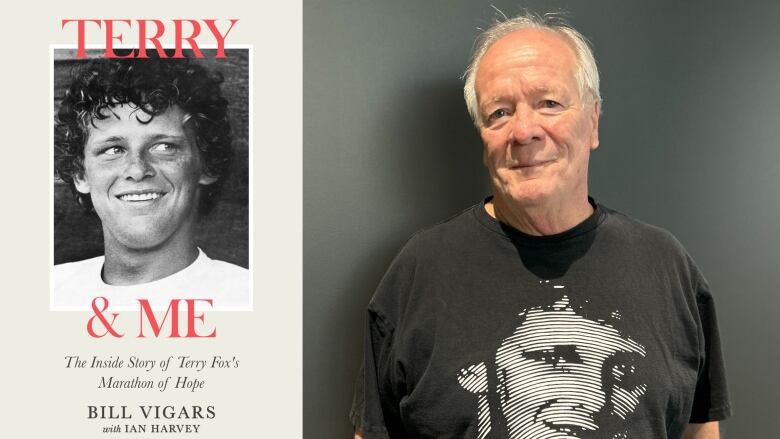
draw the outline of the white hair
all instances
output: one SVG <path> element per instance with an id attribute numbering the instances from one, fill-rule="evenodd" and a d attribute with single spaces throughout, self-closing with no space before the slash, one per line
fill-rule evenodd
<path id="1" fill-rule="evenodd" d="M 594 56 L 587 39 L 558 15 L 549 13 L 542 16 L 529 11 L 525 11 L 512 19 L 505 16 L 480 34 L 476 39 L 471 60 L 463 76 L 465 80 L 464 89 L 464 96 L 468 110 L 477 129 L 482 127 L 476 88 L 476 73 L 485 54 L 492 45 L 508 34 L 525 29 L 540 29 L 552 32 L 562 37 L 573 49 L 577 58 L 575 77 L 578 84 L 581 98 L 598 103 L 600 109 L 601 99 L 599 87 L 599 74 Z"/>

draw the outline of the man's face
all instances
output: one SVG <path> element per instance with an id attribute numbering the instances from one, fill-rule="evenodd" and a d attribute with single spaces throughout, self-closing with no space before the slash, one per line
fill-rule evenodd
<path id="1" fill-rule="evenodd" d="M 496 354 L 496 370 L 498 377 L 498 393 L 502 396 L 501 407 L 510 437 L 518 439 L 550 438 L 621 437 L 621 432 L 609 430 L 609 418 L 616 417 L 624 419 L 636 409 L 639 399 L 646 392 L 646 384 L 636 382 L 635 362 L 645 355 L 644 348 L 612 327 L 583 317 L 568 306 L 566 297 L 550 309 L 533 309 L 528 312 L 524 321 L 502 344 Z"/>
<path id="2" fill-rule="evenodd" d="M 509 34 L 492 45 L 486 53 L 477 71 L 475 84 L 482 123 L 480 134 L 484 143 L 483 160 L 489 172 L 495 196 L 501 203 L 524 206 L 542 205 L 550 202 L 562 204 L 587 197 L 587 170 L 590 151 L 598 147 L 598 104 L 582 97 L 575 77 L 576 57 L 574 50 L 559 36 L 549 31 L 533 29 L 526 29 Z"/>
<path id="3" fill-rule="evenodd" d="M 152 118 L 132 104 L 125 104 L 112 107 L 108 118 L 94 121 L 94 126 L 90 126 L 84 150 L 84 175 L 75 179 L 77 191 L 85 194 L 89 193 L 96 212 L 101 220 L 107 246 L 119 245 L 132 249 L 151 249 L 165 244 L 174 237 L 192 233 L 198 205 L 200 185 L 213 183 L 215 179 L 203 174 L 200 158 L 193 135 L 183 124 L 184 112 L 176 106 Z"/>

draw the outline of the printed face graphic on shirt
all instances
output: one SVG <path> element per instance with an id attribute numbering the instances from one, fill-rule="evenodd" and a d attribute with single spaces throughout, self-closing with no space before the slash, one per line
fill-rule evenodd
<path id="1" fill-rule="evenodd" d="M 478 438 L 486 438 L 492 427 L 506 429 L 511 439 L 608 438 L 627 438 L 626 431 L 605 426 L 616 424 L 614 419 L 625 420 L 636 408 L 647 389 L 646 384 L 638 382 L 635 375 L 637 364 L 645 355 L 645 348 L 629 338 L 604 321 L 590 319 L 570 306 L 569 298 L 565 295 L 551 306 L 531 308 L 520 314 L 521 322 L 510 336 L 504 339 L 497 351 L 493 364 L 479 363 L 460 370 L 458 382 L 467 390 L 478 395 Z M 497 402 L 500 407 L 491 409 L 490 404 Z M 495 380 L 489 380 L 489 374 L 495 374 Z M 492 381 L 495 389 L 487 384 Z"/>

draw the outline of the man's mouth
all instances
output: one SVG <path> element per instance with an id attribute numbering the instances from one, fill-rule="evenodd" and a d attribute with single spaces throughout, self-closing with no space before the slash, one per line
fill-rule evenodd
<path id="1" fill-rule="evenodd" d="M 598 430 L 598 425 L 596 425 L 593 415 L 589 410 L 586 410 L 583 404 L 562 403 L 556 399 L 547 402 L 535 412 L 533 422 L 541 422 L 550 430 L 567 433 L 575 437 L 581 437 L 588 432 Z"/>
<path id="2" fill-rule="evenodd" d="M 120 200 L 130 202 L 134 202 L 149 201 L 157 199 L 165 195 L 165 193 L 159 192 L 142 192 L 140 193 L 128 193 L 117 196 Z"/>
<path id="3" fill-rule="evenodd" d="M 552 160 L 539 160 L 541 161 L 524 162 L 520 162 L 514 163 L 510 165 L 510 169 L 525 169 L 538 167 L 546 165 L 554 161 Z"/>

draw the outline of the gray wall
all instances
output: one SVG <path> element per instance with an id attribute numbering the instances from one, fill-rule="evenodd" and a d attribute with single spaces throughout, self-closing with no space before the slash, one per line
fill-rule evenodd
<path id="1" fill-rule="evenodd" d="M 780 386 L 775 378 L 780 360 L 778 321 L 780 273 L 780 33 L 780 4 L 769 1 L 728 2 L 682 1 L 529 1 L 522 5 L 537 11 L 568 9 L 573 24 L 592 40 L 602 76 L 602 92 L 605 102 L 601 128 L 601 146 L 591 159 L 591 193 L 604 204 L 671 231 L 684 243 L 710 281 L 718 306 L 735 416 L 724 425 L 728 437 L 775 437 Z M 494 15 L 490 3 L 508 13 L 517 12 L 517 3 L 508 1 L 304 0 L 304 438 L 337 438 L 351 435 L 347 416 L 361 352 L 364 308 L 394 253 L 414 231 L 445 218 L 480 200 L 489 191 L 481 164 L 481 144 L 462 103 L 460 77 L 478 27 L 484 27 Z"/>

